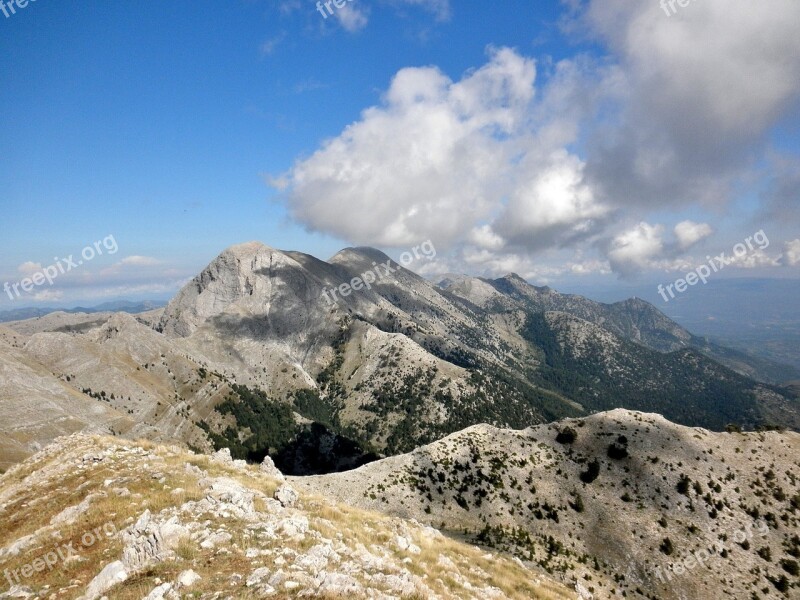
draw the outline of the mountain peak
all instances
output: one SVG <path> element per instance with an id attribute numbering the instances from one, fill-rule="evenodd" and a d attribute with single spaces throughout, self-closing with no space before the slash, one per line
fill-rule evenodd
<path id="1" fill-rule="evenodd" d="M 231 255 L 239 257 L 252 256 L 264 252 L 274 252 L 275 249 L 259 241 L 250 241 L 248 242 L 233 245 L 224 250 L 220 255 Z"/>
<path id="2" fill-rule="evenodd" d="M 517 281 L 521 282 L 528 283 L 527 280 L 526 280 L 516 273 L 514 272 L 510 272 L 505 275 L 501 278 L 503 279 Z"/>
<path id="3" fill-rule="evenodd" d="M 376 248 L 365 246 L 359 247 L 348 247 L 341 250 L 334 255 L 328 262 L 332 264 L 337 264 L 345 266 L 353 266 L 365 263 L 371 264 L 373 262 L 380 263 L 384 263 L 392 258 Z"/>

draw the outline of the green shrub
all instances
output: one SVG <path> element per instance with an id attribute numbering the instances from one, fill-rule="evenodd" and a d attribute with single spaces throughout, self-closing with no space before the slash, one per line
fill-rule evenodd
<path id="1" fill-rule="evenodd" d="M 556 438 L 556 442 L 563 444 L 570 444 L 574 443 L 577 438 L 577 434 L 576 430 L 568 426 L 559 432 Z"/>
<path id="2" fill-rule="evenodd" d="M 585 483 L 589 484 L 596 480 L 599 475 L 600 469 L 600 465 L 597 460 L 593 460 L 593 461 L 589 463 L 586 471 L 580 474 L 580 479 Z"/>
<path id="3" fill-rule="evenodd" d="M 668 556 L 674 554 L 674 548 L 673 544 L 669 538 L 664 538 L 659 548 L 662 553 Z"/>

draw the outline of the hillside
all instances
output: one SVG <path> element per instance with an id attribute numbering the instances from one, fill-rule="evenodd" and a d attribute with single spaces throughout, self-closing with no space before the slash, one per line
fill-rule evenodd
<path id="1" fill-rule="evenodd" d="M 675 425 L 657 415 L 618 410 L 513 432 L 480 424 L 404 455 L 388 458 L 345 473 L 290 479 L 292 485 L 354 505 L 430 524 L 452 535 L 505 550 L 526 562 L 538 565 L 565 582 L 580 581 L 599 598 L 624 597 L 631 598 L 796 598 L 800 592 L 800 435 L 796 433 L 718 433 Z"/>
<path id="2" fill-rule="evenodd" d="M 222 452 L 211 457 L 191 454 L 179 448 L 127 442 L 109 437 L 75 435 L 61 439 L 0 477 L 0 570 L 6 575 L 0 585 L 0 598 L 133 599 L 308 597 L 323 598 L 539 599 L 548 600 L 575 598 L 575 593 L 517 562 L 447 538 L 435 530 L 412 522 L 357 509 L 292 489 L 270 463 L 250 467 Z"/>

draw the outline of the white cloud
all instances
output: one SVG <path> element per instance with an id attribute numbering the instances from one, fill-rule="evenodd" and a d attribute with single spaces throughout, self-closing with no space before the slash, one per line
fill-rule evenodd
<path id="1" fill-rule="evenodd" d="M 664 251 L 663 236 L 664 227 L 660 225 L 652 225 L 642 222 L 633 228 L 618 235 L 612 240 L 608 255 L 611 266 L 615 271 L 625 275 L 631 275 L 650 267 L 655 259 L 661 258 Z"/>
<path id="2" fill-rule="evenodd" d="M 64 295 L 63 291 L 50 289 L 46 289 L 41 291 L 34 294 L 30 299 L 37 302 L 42 302 L 60 300 Z"/>
<path id="3" fill-rule="evenodd" d="M 800 239 L 794 239 L 796 240 L 789 241 L 785 243 L 782 262 L 789 266 L 794 266 L 800 264 Z"/>
<path id="4" fill-rule="evenodd" d="M 583 169 L 584 163 L 561 148 L 544 158 L 532 154 L 521 164 L 515 175 L 517 180 L 512 190 L 505 210 L 495 226 L 497 231 L 513 244 L 531 248 L 542 248 L 566 241 L 573 237 L 588 234 L 596 228 L 597 220 L 608 215 L 608 208 L 598 201 L 590 187 L 585 183 Z"/>
<path id="5" fill-rule="evenodd" d="M 162 261 L 152 257 L 137 255 L 134 255 L 125 257 L 119 261 L 99 271 L 99 277 L 104 278 L 115 277 L 124 273 L 128 276 L 132 273 L 137 271 L 142 272 L 152 272 L 152 269 L 145 269 L 148 267 L 155 267 L 163 264 Z"/>
<path id="6" fill-rule="evenodd" d="M 123 266 L 152 266 L 157 265 L 161 263 L 158 259 L 151 257 L 136 255 L 132 255 L 134 256 L 129 256 L 122 259 L 119 264 Z"/>
<path id="7" fill-rule="evenodd" d="M 473 229 L 469 236 L 469 241 L 479 248 L 493 250 L 500 250 L 505 244 L 503 238 L 494 233 L 489 225 L 483 225 Z"/>
<path id="8" fill-rule="evenodd" d="M 795 0 L 772 0 L 768 2 L 732 2 L 728 0 L 706 0 L 692 3 L 668 18 L 657 3 L 638 0 L 591 0 L 574 4 L 580 7 L 572 32 L 584 28 L 605 43 L 624 73 L 624 93 L 616 96 L 618 103 L 612 117 L 590 137 L 588 162 L 590 178 L 610 197 L 631 204 L 679 205 L 699 201 L 710 203 L 725 202 L 733 191 L 732 186 L 752 165 L 753 155 L 764 151 L 771 128 L 789 116 L 800 98 L 800 39 L 795 28 L 800 19 L 800 4 Z"/>
<path id="9" fill-rule="evenodd" d="M 685 250 L 693 246 L 702 240 L 713 234 L 713 230 L 710 225 L 703 223 L 698 223 L 688 220 L 677 223 L 674 229 L 674 233 L 678 241 L 679 249 Z"/>
<path id="10" fill-rule="evenodd" d="M 771 256 L 767 254 L 761 249 L 756 248 L 754 251 L 743 254 L 739 256 L 731 255 L 727 256 L 729 261 L 728 266 L 736 268 L 749 269 L 768 267 L 777 267 L 781 265 L 781 256 Z"/>
<path id="11" fill-rule="evenodd" d="M 691 116 L 690 121 L 681 125 L 684 131 L 696 124 L 698 116 L 711 120 L 703 125 L 724 133 L 741 135 L 760 134 L 800 92 L 800 40 L 795 27 L 800 20 L 800 5 L 794 0 L 771 0 L 767 2 L 732 2 L 728 0 L 703 0 L 667 19 L 657 2 L 643 3 L 639 0 L 590 0 L 584 21 L 606 41 L 624 62 L 643 93 L 656 103 L 651 108 L 672 113 L 674 123 Z"/>
<path id="12" fill-rule="evenodd" d="M 442 246 L 464 239 L 472 229 L 488 219 L 504 191 L 518 141 L 512 137 L 522 124 L 534 92 L 535 68 L 533 62 L 508 49 L 492 50 L 489 63 L 455 83 L 434 67 L 406 68 L 396 74 L 380 106 L 365 109 L 360 120 L 350 126 L 307 159 L 301 161 L 273 183 L 287 187 L 290 210 L 295 218 L 312 228 L 365 244 L 399 247 L 433 237 Z"/>
<path id="13" fill-rule="evenodd" d="M 611 273 L 611 267 L 607 261 L 599 260 L 596 259 L 578 263 L 569 263 L 568 268 L 571 273 L 577 275 L 582 275 L 601 274 L 605 275 Z"/>
<path id="14" fill-rule="evenodd" d="M 367 11 L 352 4 L 348 4 L 340 8 L 334 8 L 334 14 L 336 18 L 345 30 L 351 33 L 357 32 L 365 27 L 368 23 Z"/>
<path id="15" fill-rule="evenodd" d="M 37 263 L 30 261 L 23 263 L 17 267 L 18 272 L 22 273 L 24 275 L 31 275 L 37 272 L 41 272 L 43 267 L 41 263 Z"/>

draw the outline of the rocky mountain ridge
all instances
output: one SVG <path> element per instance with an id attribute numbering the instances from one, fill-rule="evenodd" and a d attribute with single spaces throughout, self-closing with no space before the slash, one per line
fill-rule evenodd
<path id="1" fill-rule="evenodd" d="M 658 415 L 618 410 L 513 432 L 480 424 L 403 455 L 391 457 L 344 473 L 289 479 L 296 487 L 360 507 L 432 525 L 452 536 L 498 548 L 541 568 L 563 582 L 581 581 L 596 598 L 788 598 L 800 594 L 800 434 L 791 432 L 719 433 L 676 425 Z"/>
<path id="2" fill-rule="evenodd" d="M 36 450 L 60 433 L 85 429 L 164 441 L 177 440 L 205 452 L 229 446 L 238 458 L 257 460 L 269 453 L 290 472 L 316 463 L 318 469 L 337 469 L 362 462 L 376 454 L 400 453 L 478 423 L 517 428 L 619 407 L 659 412 L 681 423 L 723 429 L 729 422 L 745 428 L 774 424 L 800 429 L 800 412 L 794 392 L 753 381 L 722 366 L 690 347 L 691 335 L 642 300 L 606 305 L 532 286 L 513 274 L 495 281 L 456 277 L 438 286 L 401 267 L 375 249 L 347 248 L 326 262 L 299 252 L 283 252 L 253 241 L 225 250 L 164 308 L 140 314 L 54 314 L 0 328 L 0 353 L 7 370 L 3 395 L 14 408 L 2 426 L 7 437 L 0 459 L 6 466 Z M 386 273 L 366 288 L 330 300 L 325 294 L 382 263 Z M 65 388 L 52 410 L 27 411 L 28 398 L 48 399 L 55 388 Z M 338 448 L 346 448 L 349 455 L 328 465 L 322 455 L 330 440 Z M 26 362 L 37 367 L 41 376 L 33 381 L 14 372 Z M 68 403 L 66 397 L 78 397 L 95 412 Z M 14 414 L 28 415 L 18 423 Z"/>
<path id="3" fill-rule="evenodd" d="M 551 600 L 575 598 L 576 593 L 509 558 L 445 538 L 439 531 L 409 521 L 366 512 L 292 489 L 269 460 L 258 467 L 232 460 L 228 451 L 209 456 L 195 455 L 177 447 L 129 442 L 114 438 L 76 434 L 60 439 L 0 477 L 0 573 L 0 598 L 28 598 L 174 600 L 181 598 L 287 598 L 291 597 L 399 599 L 534 599 Z"/>

